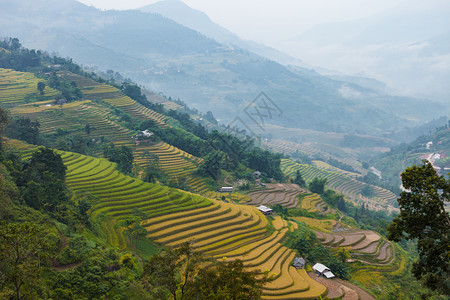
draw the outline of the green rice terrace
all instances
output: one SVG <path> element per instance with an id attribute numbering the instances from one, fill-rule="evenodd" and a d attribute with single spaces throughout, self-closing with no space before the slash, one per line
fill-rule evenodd
<path id="1" fill-rule="evenodd" d="M 372 198 L 364 197 L 361 193 L 361 191 L 367 184 L 356 180 L 340 172 L 335 172 L 305 164 L 300 164 L 289 159 L 283 159 L 281 165 L 283 172 L 289 176 L 293 176 L 298 169 L 306 182 L 310 182 L 313 178 L 326 178 L 327 180 L 326 186 L 331 189 L 343 194 L 347 198 L 355 202 L 365 202 L 371 209 L 378 210 L 384 210 L 391 211 L 396 210 L 392 205 L 396 202 L 397 196 L 391 192 L 385 189 L 376 186 L 372 186 L 375 194 Z"/>
<path id="2" fill-rule="evenodd" d="M 304 143 L 297 143 L 290 141 L 279 139 L 273 139 L 275 140 L 265 141 L 265 145 L 275 151 L 289 155 L 295 155 L 296 153 L 307 156 L 312 157 L 318 155 L 325 158 L 332 158 L 345 164 L 349 165 L 359 172 L 364 172 L 359 163 L 358 163 L 351 159 L 346 159 L 341 157 L 337 157 L 323 150 L 318 147 L 317 143 L 308 142 Z M 335 172 L 336 171 L 345 173 L 347 172 L 336 168 Z M 357 173 L 354 173 L 353 176 L 361 176 Z M 341 152 L 345 150 L 339 149 L 338 152 Z M 335 167 L 329 166 L 325 168 L 333 168 Z"/>
<path id="3" fill-rule="evenodd" d="M 52 134 L 58 130 L 72 134 L 76 134 L 95 141 L 106 140 L 111 141 L 116 145 L 120 145 L 132 147 L 136 163 L 143 167 L 156 157 L 158 158 L 158 165 L 169 177 L 172 182 L 185 180 L 188 187 L 197 192 L 206 192 L 208 188 L 202 178 L 191 174 L 196 171 L 201 160 L 177 148 L 162 142 L 152 144 L 135 142 L 131 139 L 135 133 L 127 128 L 117 115 L 112 112 L 113 107 L 117 107 L 139 120 L 153 119 L 160 127 L 166 127 L 165 121 L 167 117 L 157 113 L 145 107 L 128 97 L 123 95 L 121 91 L 111 86 L 98 83 L 90 79 L 74 74 L 66 72 L 59 75 L 68 80 L 76 82 L 89 100 L 77 101 L 60 105 L 56 105 L 48 103 L 35 103 L 26 104 L 24 97 L 32 90 L 29 85 L 19 85 L 23 91 L 14 103 L 6 102 L 0 102 L 2 106 L 10 105 L 10 114 L 17 116 L 28 117 L 32 120 L 38 120 L 40 124 L 40 131 L 44 134 Z M 16 76 L 16 72 L 5 72 L 5 77 L 10 76 L 8 82 L 13 82 L 22 78 Z M 88 123 L 91 129 L 89 134 L 85 132 L 85 127 Z M 37 78 L 32 81 L 35 90 Z M 29 77 L 34 75 L 23 72 Z M 103 105 L 103 102 L 110 105 Z"/>

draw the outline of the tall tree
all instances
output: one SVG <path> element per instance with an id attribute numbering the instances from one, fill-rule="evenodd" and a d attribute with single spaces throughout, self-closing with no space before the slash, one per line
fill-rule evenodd
<path id="1" fill-rule="evenodd" d="M 319 194 L 323 194 L 325 190 L 325 185 L 327 181 L 327 179 L 326 178 L 320 179 L 316 177 L 309 183 L 309 188 L 311 191 L 312 192 Z"/>
<path id="2" fill-rule="evenodd" d="M 450 181 L 437 174 L 430 162 L 424 161 L 423 165 L 407 168 L 402 174 L 402 184 L 407 191 L 402 192 L 398 201 L 400 213 L 388 227 L 389 234 L 388 239 L 395 241 L 417 239 L 417 247 L 419 254 L 419 260 L 413 264 L 412 271 L 415 277 L 422 282 L 424 286 L 443 294 L 450 294 L 450 217 L 445 208 L 449 201 L 450 189 Z"/>
<path id="3" fill-rule="evenodd" d="M 44 90 L 46 86 L 46 85 L 43 81 L 39 81 L 37 84 L 37 89 L 40 93 L 40 95 L 44 95 Z"/>
<path id="4" fill-rule="evenodd" d="M 27 117 L 20 117 L 15 119 L 10 123 L 9 134 L 12 138 L 16 138 L 27 142 L 33 144 L 38 144 L 39 140 L 39 131 L 40 123 L 37 121 L 32 121 Z"/>
<path id="5" fill-rule="evenodd" d="M 126 146 L 116 147 L 111 143 L 111 144 L 104 148 L 104 156 L 108 158 L 111 162 L 116 162 L 119 170 L 125 173 L 131 173 L 134 159 L 133 155 L 132 150 L 130 147 Z"/>
<path id="6" fill-rule="evenodd" d="M 306 185 L 306 184 L 299 170 L 297 170 L 296 173 L 295 180 L 294 178 L 294 183 L 300 186 L 301 187 L 305 187 Z"/>
<path id="7" fill-rule="evenodd" d="M 143 280 L 150 291 L 155 293 L 154 298 L 167 299 L 167 294 L 170 293 L 174 300 L 184 298 L 189 286 L 198 270 L 201 253 L 193 250 L 192 244 L 189 242 L 184 242 L 179 249 L 168 249 L 151 257 L 149 262 L 144 265 Z"/>
<path id="8" fill-rule="evenodd" d="M 22 192 L 23 197 L 26 203 L 35 209 L 39 209 L 43 208 L 50 211 L 54 211 L 57 206 L 68 201 L 68 192 L 65 183 L 66 168 L 60 155 L 48 148 L 40 148 L 38 151 L 34 152 L 30 160 L 24 164 L 22 172 L 16 181 Z"/>
<path id="9" fill-rule="evenodd" d="M 237 260 L 230 262 L 218 262 L 215 266 L 208 268 L 202 268 L 198 273 L 195 279 L 190 285 L 187 294 L 189 299 L 207 300 L 211 299 L 224 299 L 241 300 L 260 299 L 261 295 L 261 287 L 266 283 L 272 280 L 267 273 L 262 273 L 257 270 L 246 270 L 242 261 Z"/>
<path id="10" fill-rule="evenodd" d="M 31 292 L 34 289 L 39 287 L 39 276 L 41 272 L 41 261 L 48 256 L 51 245 L 45 237 L 42 228 L 38 225 L 27 222 L 18 224 L 2 222 L 0 226 L 0 281 L 3 279 L 8 285 L 12 285 L 17 299 L 22 299 L 24 287 L 28 286 L 27 291 Z M 30 294 L 30 299 L 34 296 Z"/>

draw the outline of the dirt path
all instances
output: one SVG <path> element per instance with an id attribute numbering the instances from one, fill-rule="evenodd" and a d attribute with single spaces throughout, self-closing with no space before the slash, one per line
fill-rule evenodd
<path id="1" fill-rule="evenodd" d="M 361 288 L 347 281 L 346 281 L 337 278 L 333 280 L 336 281 L 348 287 L 357 292 L 360 298 L 358 299 L 363 300 L 374 300 L 376 299 L 367 292 Z"/>
<path id="2" fill-rule="evenodd" d="M 314 272 L 308 272 L 309 277 L 314 280 L 325 286 L 327 288 L 327 292 L 326 297 L 332 299 L 336 298 L 341 297 L 344 295 L 344 290 L 340 288 L 340 284 L 335 283 L 334 280 L 326 279 L 322 277 L 318 277 Z M 355 291 L 356 296 L 355 300 L 359 299 L 358 298 L 356 293 Z"/>

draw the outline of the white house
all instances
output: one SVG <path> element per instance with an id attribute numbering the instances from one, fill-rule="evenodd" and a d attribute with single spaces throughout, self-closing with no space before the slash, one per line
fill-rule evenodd
<path id="1" fill-rule="evenodd" d="M 269 208 L 264 205 L 261 205 L 256 208 L 263 213 L 265 215 L 271 215 L 273 212 L 273 210 Z"/>
<path id="2" fill-rule="evenodd" d="M 221 187 L 219 191 L 221 193 L 232 193 L 233 191 L 233 187 Z"/>
<path id="3" fill-rule="evenodd" d="M 316 263 L 312 268 L 314 271 L 326 277 L 327 278 L 332 278 L 336 276 L 331 272 L 329 268 L 322 264 L 318 263 Z"/>

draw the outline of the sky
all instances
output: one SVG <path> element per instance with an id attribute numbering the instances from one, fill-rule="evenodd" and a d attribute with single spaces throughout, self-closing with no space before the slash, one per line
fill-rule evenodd
<path id="1" fill-rule="evenodd" d="M 277 42 L 291 38 L 311 28 L 315 25 L 322 23 L 355 19 L 371 15 L 396 6 L 405 0 L 182 0 L 189 6 L 204 12 L 215 22 L 237 34 L 242 38 L 264 43 L 275 48 Z M 160 1 L 158 0 L 78 0 L 81 2 L 102 9 L 134 9 Z"/>

